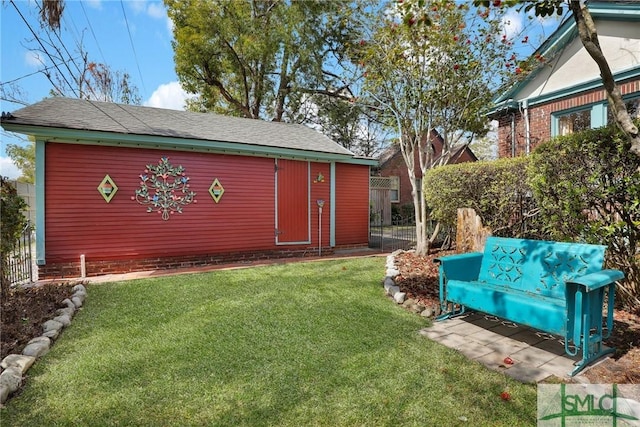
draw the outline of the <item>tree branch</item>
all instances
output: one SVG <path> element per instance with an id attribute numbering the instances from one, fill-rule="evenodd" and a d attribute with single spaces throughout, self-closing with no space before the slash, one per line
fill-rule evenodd
<path id="1" fill-rule="evenodd" d="M 634 124 L 627 110 L 619 88 L 615 81 L 613 74 L 604 55 L 600 46 L 595 25 L 590 13 L 586 5 L 582 6 L 579 0 L 571 0 L 569 6 L 571 10 L 578 29 L 578 33 L 585 48 L 594 61 L 598 65 L 609 102 L 609 105 L 613 112 L 614 118 L 631 143 L 631 151 L 640 157 L 640 135 L 638 129 Z"/>

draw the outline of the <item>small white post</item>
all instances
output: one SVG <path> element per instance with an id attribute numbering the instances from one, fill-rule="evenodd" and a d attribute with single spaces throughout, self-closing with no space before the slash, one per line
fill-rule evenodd
<path id="1" fill-rule="evenodd" d="M 316 201 L 319 209 L 319 256 L 321 256 L 322 236 L 322 212 L 324 204 L 324 200 L 320 199 Z"/>
<path id="2" fill-rule="evenodd" d="M 321 250 L 322 244 L 322 207 L 320 207 L 319 210 L 319 256 L 321 256 L 321 254 L 322 248 Z"/>
<path id="3" fill-rule="evenodd" d="M 86 271 L 85 256 L 86 255 L 82 254 L 80 256 L 80 268 L 81 278 L 85 278 L 86 276 Z"/>

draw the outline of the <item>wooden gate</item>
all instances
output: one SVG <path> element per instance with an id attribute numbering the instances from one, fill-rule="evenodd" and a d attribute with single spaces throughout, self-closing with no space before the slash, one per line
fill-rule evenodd
<path id="1" fill-rule="evenodd" d="M 370 177 L 370 197 L 371 221 L 383 225 L 391 225 L 392 220 L 391 205 L 391 195 L 392 181 L 390 177 Z"/>

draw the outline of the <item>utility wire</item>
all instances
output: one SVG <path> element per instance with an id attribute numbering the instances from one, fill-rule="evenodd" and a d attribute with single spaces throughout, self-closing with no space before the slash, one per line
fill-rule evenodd
<path id="1" fill-rule="evenodd" d="M 41 70 L 35 71 L 31 73 L 21 76 L 9 81 L 4 82 L 0 82 L 0 86 L 1 86 L 13 83 L 22 79 L 32 76 L 36 74 L 41 73 L 44 71 L 47 71 L 60 65 L 62 65 L 62 63 L 57 63 L 59 64 L 54 64 L 50 66 L 48 66 Z M 74 60 L 73 58 L 70 59 Z"/>
<path id="2" fill-rule="evenodd" d="M 133 52 L 135 61 L 141 81 L 142 86 L 145 93 L 146 93 L 146 90 L 143 77 L 141 72 L 137 55 L 133 41 L 130 29 L 126 15 L 123 1 L 121 0 L 120 1 L 122 11 L 127 29 L 128 34 Z"/>
<path id="3" fill-rule="evenodd" d="M 104 64 L 106 64 L 106 61 L 95 33 L 92 25 L 90 21 L 83 2 L 81 1 L 80 0 L 80 4 L 85 17 L 89 26 L 90 31 L 93 37 L 101 57 Z"/>
<path id="4" fill-rule="evenodd" d="M 66 46 L 59 33 L 59 31 L 52 31 L 65 52 L 70 61 L 66 61 L 61 49 L 54 43 L 53 46 L 68 71 L 70 76 L 74 77 L 75 81 L 73 82 L 78 84 L 78 92 L 80 97 L 83 97 L 85 94 L 83 90 L 84 82 L 86 86 L 96 99 L 99 98 L 91 84 L 85 77 L 86 67 L 86 55 L 83 55 L 81 59 L 83 63 L 81 69 L 76 62 Z M 78 73 L 77 77 L 74 76 L 74 73 L 67 62 L 72 62 Z M 82 45 L 80 46 L 81 54 L 82 55 Z M 51 40 L 50 35 L 49 38 Z"/>
<path id="5" fill-rule="evenodd" d="M 88 83 L 86 86 L 89 90 L 94 96 L 95 98 L 99 98 L 98 97 L 90 83 L 85 77 L 86 67 L 86 53 L 81 57 L 82 63 L 82 71 L 77 64 L 68 50 L 65 44 L 58 33 L 54 31 L 59 42 L 62 46 L 68 57 L 78 71 L 78 75 L 77 80 L 80 96 L 84 95 L 82 88 L 84 82 Z M 71 76 L 73 76 L 73 73 L 69 67 L 69 66 L 65 60 L 65 65 Z M 56 46 L 56 51 L 62 56 L 60 49 Z M 81 54 L 82 56 L 82 46 L 80 46 Z"/>
<path id="6" fill-rule="evenodd" d="M 10 2 L 27 26 L 31 33 L 35 38 L 45 53 L 53 62 L 53 58 L 31 26 L 19 9 L 15 3 L 14 0 L 10 0 Z M 61 71 L 57 64 L 54 63 L 54 66 L 58 71 L 63 79 L 67 84 L 76 97 L 78 97 L 74 88 L 69 82 L 65 75 Z M 44 73 L 55 89 L 56 85 L 52 80 L 48 73 Z"/>

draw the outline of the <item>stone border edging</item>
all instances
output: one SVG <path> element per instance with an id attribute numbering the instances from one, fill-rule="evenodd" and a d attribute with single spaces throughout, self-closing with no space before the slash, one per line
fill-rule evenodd
<path id="1" fill-rule="evenodd" d="M 383 285 L 386 295 L 390 296 L 396 303 L 421 316 L 427 318 L 433 318 L 440 314 L 440 306 L 437 304 L 431 307 L 427 307 L 410 298 L 406 299 L 406 292 L 402 292 L 399 286 L 396 284 L 395 279 L 400 273 L 395 259 L 398 254 L 409 252 L 399 249 L 387 256 L 386 263 L 385 277 L 383 281 Z"/>
<path id="2" fill-rule="evenodd" d="M 42 324 L 43 334 L 29 341 L 23 350 L 21 354 L 8 354 L 0 363 L 0 405 L 4 404 L 9 398 L 14 393 L 20 388 L 23 382 L 23 377 L 27 371 L 34 363 L 39 358 L 48 352 L 52 344 L 59 336 L 61 332 L 66 326 L 70 325 L 72 319 L 76 312 L 83 304 L 87 295 L 86 287 L 81 284 L 77 284 L 72 288 L 73 292 L 72 296 L 63 300 L 64 307 L 56 310 L 57 316 L 49 320 Z"/>

